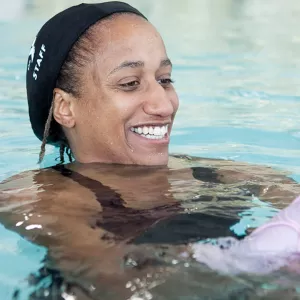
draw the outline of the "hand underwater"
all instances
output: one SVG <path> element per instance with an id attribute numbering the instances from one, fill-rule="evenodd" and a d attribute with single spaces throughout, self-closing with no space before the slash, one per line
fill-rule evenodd
<path id="1" fill-rule="evenodd" d="M 230 274 L 245 273 L 266 274 L 286 266 L 291 269 L 295 262 L 300 260 L 300 195 L 287 207 L 280 212 L 268 222 L 255 230 L 248 236 L 244 239 L 240 241 L 232 237 L 216 239 L 215 244 L 208 244 L 198 243 L 191 245 L 193 258 L 213 269 L 221 272 Z"/>

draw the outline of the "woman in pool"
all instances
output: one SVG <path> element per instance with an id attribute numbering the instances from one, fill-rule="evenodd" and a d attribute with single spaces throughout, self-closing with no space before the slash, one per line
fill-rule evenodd
<path id="1" fill-rule="evenodd" d="M 2 201 L 1 220 L 4 224 L 49 249 L 49 255 L 63 271 L 71 273 L 72 278 L 85 273 L 87 279 L 97 274 L 115 275 L 125 273 L 120 266 L 131 242 L 147 229 L 160 221 L 182 213 L 186 207 L 183 200 L 192 199 L 195 195 L 209 207 L 207 200 L 223 200 L 229 213 L 234 198 L 239 200 L 239 206 L 253 194 L 274 203 L 282 198 L 287 203 L 299 193 L 299 187 L 290 179 L 270 169 L 229 162 L 191 158 L 188 162 L 172 158 L 171 169 L 167 168 L 169 157 L 168 149 L 173 121 L 178 108 L 178 98 L 171 80 L 172 65 L 160 35 L 141 13 L 127 4 L 119 2 L 108 2 L 99 4 L 83 4 L 69 8 L 50 19 L 41 29 L 31 47 L 27 68 L 27 90 L 30 120 L 34 133 L 42 142 L 40 162 L 44 156 L 46 142 L 59 146 L 62 163 L 65 149 L 76 162 L 38 171 L 30 171 L 13 177 L 2 183 L 0 196 Z M 226 227 L 215 233 L 215 237 L 230 234 L 228 227 L 238 219 L 234 218 L 226 222 Z M 211 232 L 199 232 L 189 240 L 178 241 L 182 243 L 207 237 L 214 237 Z M 177 172 L 174 166 L 187 167 Z M 159 241 L 166 243 L 168 234 Z M 220 195 L 220 186 L 224 188 Z"/>
<path id="2" fill-rule="evenodd" d="M 61 146 L 61 154 L 64 148 L 70 149 L 76 161 L 82 163 L 94 162 L 147 165 L 167 165 L 169 139 L 173 122 L 178 106 L 178 98 L 173 86 L 171 77 L 172 64 L 167 55 L 163 41 L 156 30 L 141 13 L 126 4 L 118 2 L 109 2 L 100 4 L 84 4 L 70 8 L 56 16 L 43 26 L 32 46 L 31 54 L 29 58 L 27 76 L 27 89 L 30 119 L 34 133 L 43 141 L 42 149 L 46 143 L 52 143 Z M 40 161 L 45 153 L 41 150 Z"/>

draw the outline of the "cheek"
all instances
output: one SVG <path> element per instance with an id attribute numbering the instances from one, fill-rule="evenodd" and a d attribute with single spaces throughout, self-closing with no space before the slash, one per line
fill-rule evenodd
<path id="1" fill-rule="evenodd" d="M 170 97 L 172 105 L 174 109 L 174 115 L 175 115 L 179 107 L 179 99 L 177 94 L 175 90 L 174 89 L 171 95 L 170 96 L 172 97 Z"/>
<path id="2" fill-rule="evenodd" d="M 97 131 L 97 136 L 101 132 L 101 128 L 106 130 L 105 124 L 107 123 L 106 119 L 108 114 L 106 114 L 102 111 L 100 106 L 96 103 L 95 99 L 86 98 L 78 105 L 76 113 L 76 122 L 78 126 L 78 130 L 81 135 L 88 136 L 93 136 Z"/>
<path id="3" fill-rule="evenodd" d="M 114 96 L 108 97 L 103 101 L 99 101 L 94 107 L 90 113 L 89 118 L 93 118 L 94 120 L 90 120 L 87 122 L 93 122 L 93 126 L 96 130 L 100 129 L 103 134 L 109 134 L 111 139 L 117 138 L 118 139 L 122 137 L 124 132 L 124 126 L 125 128 L 127 123 L 136 113 L 138 109 L 136 103 L 138 102 L 133 97 L 129 97 L 120 93 Z"/>
<path id="4" fill-rule="evenodd" d="M 125 123 L 131 119 L 135 116 L 139 114 L 140 106 L 141 108 L 141 103 L 140 98 L 135 95 L 123 93 L 119 92 L 116 98 L 111 99 L 112 107 L 111 106 L 111 111 L 114 115 L 114 119 L 115 123 Z"/>

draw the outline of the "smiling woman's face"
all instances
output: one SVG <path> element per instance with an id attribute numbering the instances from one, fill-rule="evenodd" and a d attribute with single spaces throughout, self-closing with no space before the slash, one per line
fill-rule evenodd
<path id="1" fill-rule="evenodd" d="M 125 14 L 127 15 L 118 15 L 101 23 L 101 26 L 96 27 L 99 45 L 93 64 L 86 66 L 81 98 L 73 102 L 74 126 L 70 126 L 66 131 L 75 157 L 79 162 L 98 162 L 149 165 L 166 165 L 168 161 L 168 149 L 173 121 L 178 107 L 178 98 L 171 81 L 172 65 L 167 56 L 164 44 L 160 36 L 156 30 L 150 23 L 135 15 Z"/>

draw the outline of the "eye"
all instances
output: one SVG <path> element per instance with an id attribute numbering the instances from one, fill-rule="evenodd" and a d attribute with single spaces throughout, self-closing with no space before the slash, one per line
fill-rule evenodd
<path id="1" fill-rule="evenodd" d="M 123 83 L 118 84 L 125 90 L 129 90 L 128 91 L 136 89 L 139 85 L 141 83 L 137 80 L 132 80 L 134 81 L 130 81 Z"/>
<path id="2" fill-rule="evenodd" d="M 159 79 L 158 82 L 159 84 L 165 88 L 169 86 L 173 83 L 175 82 L 170 78 L 161 78 L 163 79 Z"/>

